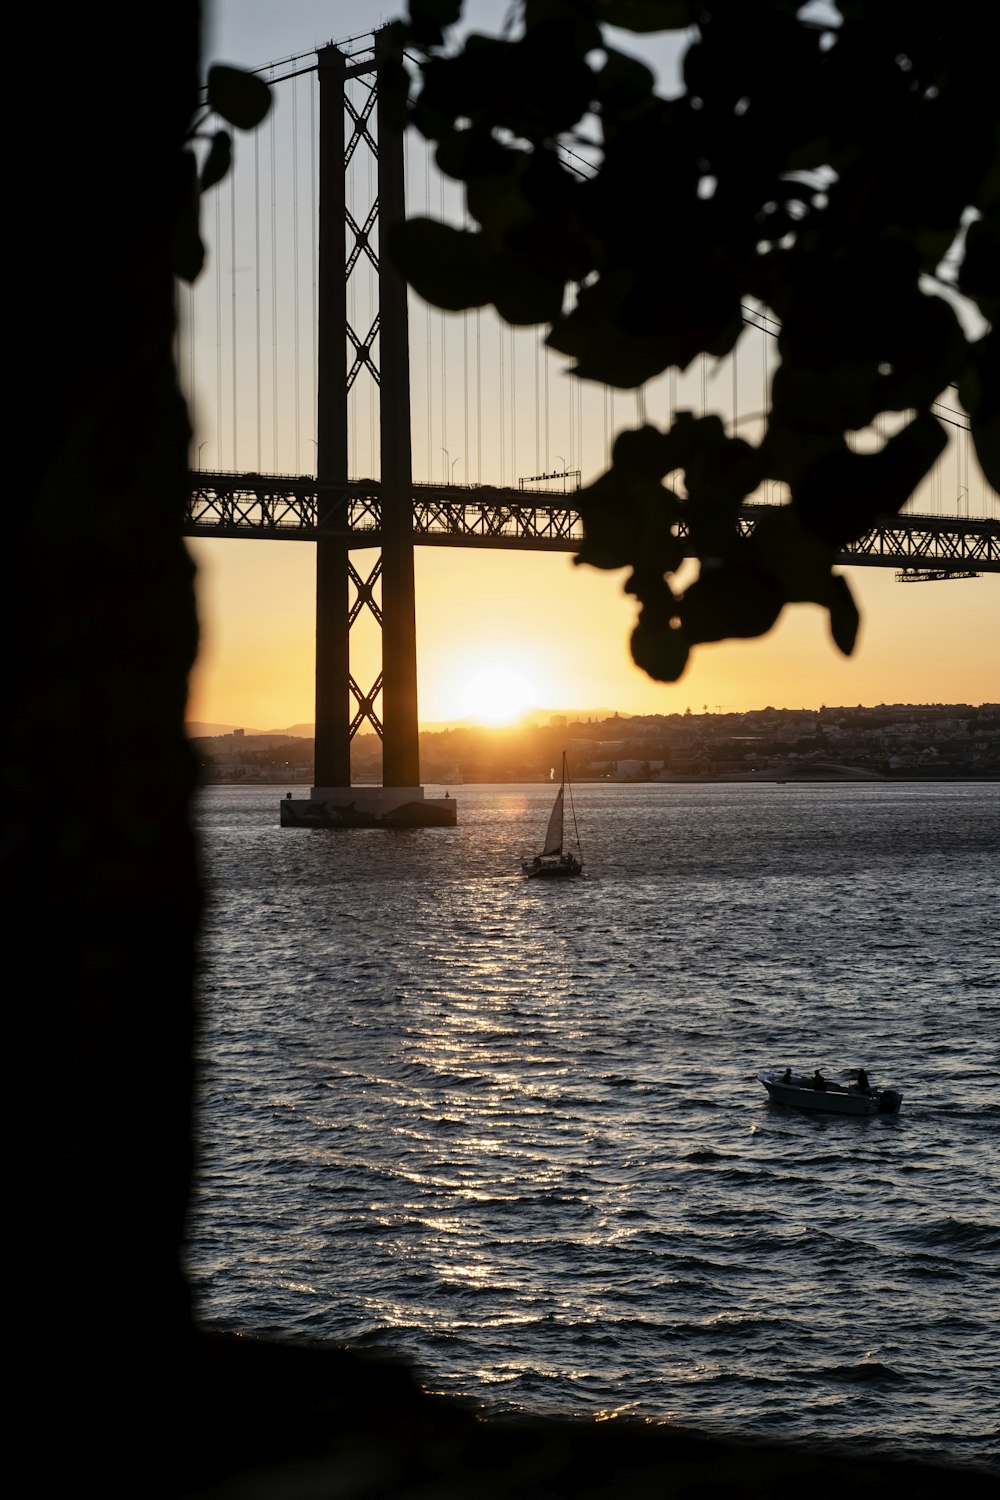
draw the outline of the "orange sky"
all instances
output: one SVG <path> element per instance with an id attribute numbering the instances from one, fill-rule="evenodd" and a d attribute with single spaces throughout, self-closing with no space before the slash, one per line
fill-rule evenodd
<path id="1" fill-rule="evenodd" d="M 713 644 L 698 648 L 686 674 L 677 685 L 655 684 L 632 664 L 627 647 L 636 603 L 621 593 L 622 576 L 574 566 L 569 556 L 427 548 L 417 550 L 419 715 L 424 725 L 467 717 L 482 679 L 500 665 L 521 679 L 527 703 L 553 709 L 605 709 L 645 714 L 709 710 L 907 702 L 979 702 L 1000 700 L 1000 575 L 928 584 L 896 584 L 892 569 L 854 568 L 847 575 L 862 611 L 862 630 L 853 658 L 844 658 L 831 643 L 824 613 L 812 606 L 791 607 L 771 634 L 757 641 Z M 188 707 L 188 720 L 267 730 L 313 721 L 314 547 L 308 543 L 198 540 L 189 544 L 196 561 L 203 640 Z M 367 688 L 379 671 L 374 631 L 352 638 L 352 671 Z M 356 554 L 359 570 L 368 554 Z"/>

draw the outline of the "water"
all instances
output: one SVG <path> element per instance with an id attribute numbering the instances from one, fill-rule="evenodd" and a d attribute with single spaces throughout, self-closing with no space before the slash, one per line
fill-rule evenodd
<path id="1" fill-rule="evenodd" d="M 425 1386 L 501 1412 L 643 1416 L 730 1434 L 886 1449 L 920 1458 L 1000 1466 L 1000 923 L 1000 784 L 575 786 L 587 877 L 563 882 L 524 881 L 518 859 L 538 848 L 551 804 L 551 787 L 461 787 L 455 830 L 312 832 L 278 828 L 281 789 L 207 788 L 198 807 L 210 901 L 203 944 L 198 1173 L 188 1256 L 199 1316 L 214 1327 L 378 1348 L 413 1360 Z M 899 1116 L 805 1116 L 768 1103 L 756 1071 L 785 1064 L 837 1078 L 856 1065 L 904 1093 Z"/>

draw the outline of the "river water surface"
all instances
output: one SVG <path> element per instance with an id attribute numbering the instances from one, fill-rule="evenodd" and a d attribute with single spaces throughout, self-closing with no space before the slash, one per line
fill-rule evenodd
<path id="1" fill-rule="evenodd" d="M 548 785 L 459 787 L 456 829 L 339 832 L 280 829 L 277 805 L 286 788 L 206 788 L 197 806 L 209 903 L 202 948 L 197 1173 L 187 1258 L 199 1317 L 212 1327 L 378 1348 L 413 1361 L 425 1386 L 500 1412 L 644 1416 L 723 1433 L 877 1448 L 929 1459 L 1000 1466 L 1000 784 L 609 786 L 573 788 L 587 874 L 577 881 L 525 882 L 518 861 L 539 848 L 553 793 Z M 904 1094 L 899 1116 L 806 1116 L 769 1103 L 756 1072 L 784 1065 L 841 1079 L 854 1066 Z"/>

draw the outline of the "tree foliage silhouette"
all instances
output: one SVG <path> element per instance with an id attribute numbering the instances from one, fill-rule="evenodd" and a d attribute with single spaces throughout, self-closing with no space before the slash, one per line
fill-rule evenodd
<path id="1" fill-rule="evenodd" d="M 173 237 L 174 270 L 179 279 L 190 283 L 196 279 L 204 267 L 205 250 L 200 231 L 201 199 L 207 191 L 225 179 L 232 167 L 233 153 L 231 132 L 223 128 L 207 129 L 212 114 L 241 130 L 252 131 L 268 116 L 272 100 L 269 85 L 253 73 L 216 63 L 208 69 L 204 102 L 188 129 L 181 158 L 185 177 L 186 189 Z M 208 144 L 200 167 L 195 143 Z"/>
<path id="2" fill-rule="evenodd" d="M 698 642 L 764 634 L 788 602 L 813 601 L 827 608 L 837 647 L 852 652 L 859 618 L 847 582 L 833 570 L 836 552 L 903 507 L 946 446 L 946 433 L 931 407 L 956 384 L 985 477 L 1000 487 L 1000 381 L 994 327 L 1000 295 L 1000 116 L 989 22 L 970 0 L 934 7 L 889 0 L 804 4 L 783 0 L 717 5 L 695 0 L 523 0 L 503 37 L 469 36 L 460 50 L 448 45 L 447 29 L 461 18 L 461 0 L 412 0 L 397 39 L 419 62 L 418 77 L 399 69 L 411 123 L 433 144 L 439 170 L 464 184 L 472 231 L 418 217 L 399 227 L 389 247 L 412 285 L 428 302 L 451 311 L 491 304 L 511 324 L 547 324 L 547 346 L 570 357 L 576 376 L 625 389 L 735 348 L 744 326 L 742 306 L 752 301 L 779 321 L 778 356 L 764 435 L 756 446 L 726 430 L 718 417 L 679 412 L 666 432 L 649 425 L 617 436 L 610 468 L 578 496 L 586 534 L 576 561 L 630 572 L 625 588 L 639 600 L 632 656 L 654 679 L 677 680 Z M 612 42 L 607 28 L 627 33 L 671 32 L 686 40 L 681 97 L 659 98 L 651 70 Z M 766 480 L 785 485 L 789 499 L 742 537 L 736 523 L 740 507 Z M 873 452 L 851 443 L 884 414 L 892 414 L 893 433 Z M 587 177 L 565 165 L 559 144 L 571 144 L 596 162 Z M 674 577 L 687 550 L 700 561 L 697 580 L 681 592 Z"/>

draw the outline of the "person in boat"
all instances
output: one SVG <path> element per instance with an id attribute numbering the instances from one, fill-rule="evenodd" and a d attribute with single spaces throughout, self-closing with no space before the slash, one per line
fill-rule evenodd
<path id="1" fill-rule="evenodd" d="M 786 1068 L 781 1081 L 785 1084 L 791 1085 L 792 1081 L 791 1068 L 786 1066 Z"/>
<path id="2" fill-rule="evenodd" d="M 858 1068 L 856 1080 L 858 1091 L 865 1094 L 870 1094 L 872 1091 L 867 1073 L 864 1068 Z"/>
<path id="3" fill-rule="evenodd" d="M 815 1069 L 813 1077 L 812 1084 L 813 1089 L 817 1091 L 827 1091 L 827 1083 L 819 1069 Z"/>

